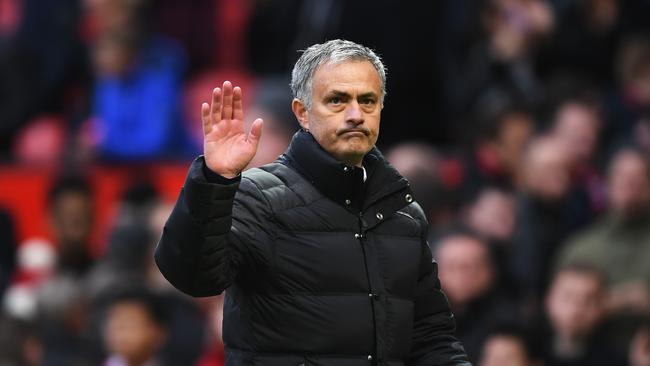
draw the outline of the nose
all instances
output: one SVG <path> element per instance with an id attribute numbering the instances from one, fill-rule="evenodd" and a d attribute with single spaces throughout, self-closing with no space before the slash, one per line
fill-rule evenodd
<path id="1" fill-rule="evenodd" d="M 359 104 L 357 101 L 351 101 L 346 109 L 345 114 L 346 122 L 356 125 L 362 124 L 364 121 L 363 113 Z"/>

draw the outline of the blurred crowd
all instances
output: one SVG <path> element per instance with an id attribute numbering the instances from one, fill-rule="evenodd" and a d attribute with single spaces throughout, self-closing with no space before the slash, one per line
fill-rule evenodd
<path id="1" fill-rule="evenodd" d="M 43 200 L 48 209 L 40 215 L 50 224 L 52 236 L 44 239 L 19 237 L 15 214 L 0 201 L 0 365 L 186 365 L 223 365 L 221 326 L 223 296 L 193 300 L 169 286 L 153 262 L 152 253 L 172 204 L 157 191 L 156 177 L 134 179 L 120 195 L 107 235 L 99 239 L 101 250 L 93 250 L 91 234 L 97 225 L 96 193 L 86 174 L 92 167 L 187 163 L 201 151 L 200 105 L 225 78 L 244 89 L 247 123 L 259 116 L 266 120 L 260 149 L 251 166 L 266 164 L 281 154 L 298 126 L 290 111 L 289 73 L 302 48 L 332 38 L 347 38 L 377 50 L 388 67 L 388 89 L 379 146 L 388 159 L 409 181 L 431 224 L 429 241 L 442 284 L 456 318 L 457 332 L 474 364 L 483 366 L 650 366 L 650 0 L 458 0 L 410 2 L 391 0 L 0 0 L 0 166 L 3 170 L 44 168 L 56 172 Z"/>

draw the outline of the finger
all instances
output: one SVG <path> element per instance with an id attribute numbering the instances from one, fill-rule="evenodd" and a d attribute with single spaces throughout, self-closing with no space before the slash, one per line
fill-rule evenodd
<path id="1" fill-rule="evenodd" d="M 221 115 L 222 101 L 222 90 L 219 88 L 215 88 L 213 91 L 212 95 L 211 112 L 211 122 L 213 123 L 217 123 L 220 119 Z"/>
<path id="2" fill-rule="evenodd" d="M 210 117 L 210 106 L 206 103 L 202 103 L 201 108 L 201 117 L 204 136 L 210 133 L 212 125 L 212 121 Z"/>
<path id="3" fill-rule="evenodd" d="M 233 90 L 233 118 L 237 120 L 243 120 L 243 101 L 241 88 L 237 86 Z"/>
<path id="4" fill-rule="evenodd" d="M 254 145 L 256 150 L 262 134 L 263 121 L 261 118 L 257 118 L 252 124 L 250 132 L 248 136 L 248 140 Z"/>
<path id="5" fill-rule="evenodd" d="M 221 115 L 221 120 L 228 120 L 232 119 L 233 103 L 233 89 L 232 85 L 229 81 L 225 81 L 223 85 L 223 97 Z"/>

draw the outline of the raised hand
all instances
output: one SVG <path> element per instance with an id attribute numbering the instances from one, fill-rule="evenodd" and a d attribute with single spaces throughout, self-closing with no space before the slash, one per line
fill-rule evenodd
<path id="1" fill-rule="evenodd" d="M 213 89 L 211 105 L 207 103 L 202 104 L 201 114 L 204 134 L 204 154 L 207 167 L 214 172 L 226 178 L 232 178 L 238 175 L 249 163 L 256 153 L 262 130 L 263 121 L 259 118 L 253 122 L 250 132 L 247 134 L 244 128 L 242 97 L 242 90 L 238 87 L 233 87 L 229 81 L 224 81 L 222 89 L 218 88 Z"/>

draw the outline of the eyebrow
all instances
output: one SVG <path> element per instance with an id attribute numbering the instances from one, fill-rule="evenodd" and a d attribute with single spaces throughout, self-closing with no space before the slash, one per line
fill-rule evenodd
<path id="1" fill-rule="evenodd" d="M 350 94 L 346 92 L 337 90 L 334 90 L 326 94 L 326 97 L 339 96 L 337 97 L 351 98 Z M 361 94 L 357 97 L 360 99 L 367 98 L 373 98 L 377 99 L 378 97 L 376 93 L 374 92 L 369 92 Z"/>
<path id="2" fill-rule="evenodd" d="M 337 90 L 335 90 L 328 92 L 326 95 L 327 98 L 335 96 L 339 97 L 350 98 L 351 96 L 349 93 Z"/>
<path id="3" fill-rule="evenodd" d="M 371 98 L 378 99 L 378 97 L 376 93 L 372 92 L 368 92 L 360 95 L 359 96 L 360 99 L 367 98 Z"/>

